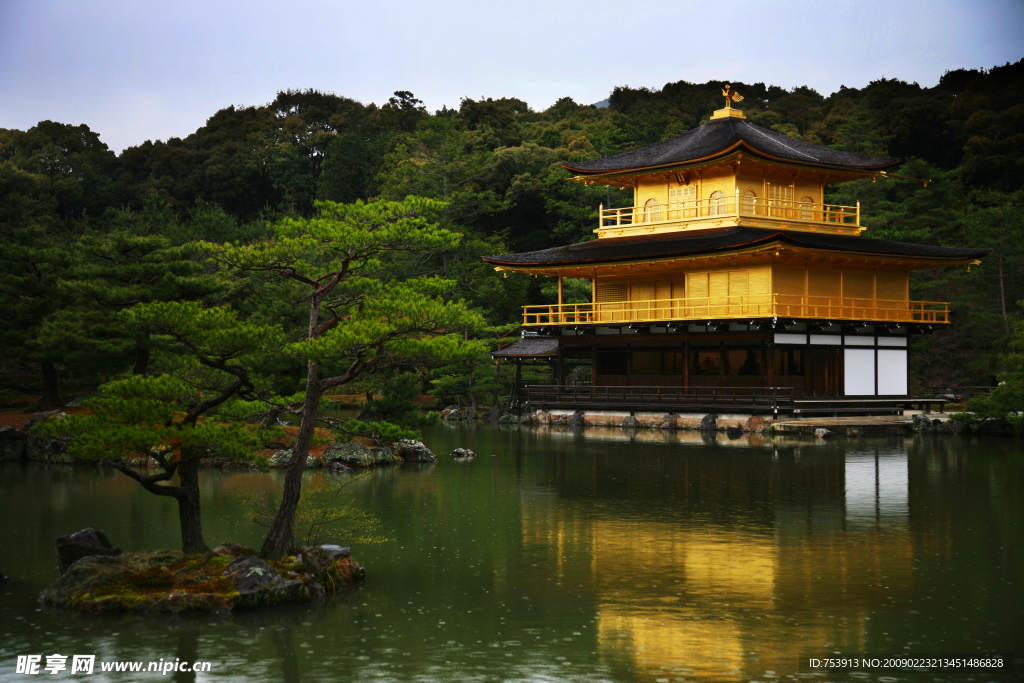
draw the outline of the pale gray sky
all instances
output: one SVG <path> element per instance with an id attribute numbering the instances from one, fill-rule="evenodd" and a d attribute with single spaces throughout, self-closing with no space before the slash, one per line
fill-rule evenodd
<path id="1" fill-rule="evenodd" d="M 792 87 L 806 84 L 827 95 L 843 84 L 858 88 L 883 75 L 932 86 L 945 70 L 998 66 L 1024 57 L 1024 2 L 1014 0 L 700 1 L 520 0 L 516 2 L 401 0 L 315 2 L 184 0 L 0 0 L 0 128 L 26 129 L 43 119 L 91 126 L 114 151 L 152 139 L 189 135 L 217 110 L 231 104 L 255 105 L 271 101 L 278 90 L 314 88 L 368 102 L 384 103 L 394 90 L 410 90 L 433 111 L 444 105 L 456 108 L 461 98 L 517 96 L 540 110 L 566 95 L 584 104 L 603 100 L 615 85 L 660 87 L 676 80 L 730 79 Z"/>

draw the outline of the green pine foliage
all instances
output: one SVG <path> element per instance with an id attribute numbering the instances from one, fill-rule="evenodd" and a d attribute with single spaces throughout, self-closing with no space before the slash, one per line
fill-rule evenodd
<path id="1" fill-rule="evenodd" d="M 231 270 L 187 249 L 198 240 L 220 245 L 282 244 L 280 229 L 333 216 L 325 201 L 347 206 L 400 202 L 411 196 L 441 201 L 432 218 L 446 234 L 442 240 L 373 257 L 363 282 L 410 283 L 435 276 L 442 285 L 405 284 L 404 294 L 464 301 L 492 327 L 520 321 L 522 304 L 552 302 L 550 282 L 515 274 L 499 277 L 479 257 L 489 254 L 528 251 L 594 238 L 597 207 L 629 206 L 630 191 L 571 182 L 562 162 L 606 156 L 670 138 L 702 124 L 721 103 L 721 83 L 676 81 L 657 88 L 615 86 L 605 108 L 562 98 L 542 112 L 513 97 L 463 100 L 457 108 L 429 113 L 412 93 L 400 91 L 380 106 L 316 90 L 283 90 L 268 105 L 224 108 L 188 137 L 146 142 L 114 155 L 90 128 L 44 121 L 26 131 L 0 130 L 0 311 L 5 315 L 0 372 L 13 380 L 6 394 L 43 395 L 43 403 L 56 404 L 67 390 L 90 389 L 105 378 L 146 367 L 150 342 L 117 329 L 111 322 L 126 301 L 197 300 L 213 306 L 229 301 L 241 316 L 299 331 L 309 324 L 301 306 L 308 296 L 302 285 L 259 272 Z M 825 199 L 850 206 L 859 201 L 868 236 L 944 245 L 996 248 L 979 266 L 916 274 L 914 296 L 952 302 L 955 323 L 923 340 L 914 373 L 914 385 L 984 384 L 1002 372 L 1024 290 L 1019 250 L 1022 236 L 1024 65 L 1023 61 L 990 69 L 949 71 L 934 88 L 887 77 L 825 95 L 808 88 L 732 82 L 750 121 L 809 142 L 860 153 L 903 157 L 897 174 L 931 181 L 927 185 L 896 179 L 840 184 Z M 318 341 L 268 358 L 268 373 L 279 396 L 301 391 L 304 360 L 312 354 L 327 363 L 341 362 Z M 347 293 L 361 286 L 356 278 L 344 288 Z"/>

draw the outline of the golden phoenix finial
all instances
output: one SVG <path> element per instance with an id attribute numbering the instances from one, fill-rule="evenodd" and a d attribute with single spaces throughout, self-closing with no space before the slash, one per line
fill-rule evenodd
<path id="1" fill-rule="evenodd" d="M 731 104 L 740 102 L 744 99 L 741 95 L 734 91 L 730 91 L 731 85 L 727 83 L 722 91 L 722 95 L 726 98 L 726 109 L 731 109 Z"/>

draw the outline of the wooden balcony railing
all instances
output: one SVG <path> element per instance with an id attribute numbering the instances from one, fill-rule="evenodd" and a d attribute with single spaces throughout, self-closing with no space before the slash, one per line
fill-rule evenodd
<path id="1" fill-rule="evenodd" d="M 650 206 L 599 209 L 599 229 L 628 226 L 663 224 L 729 216 L 775 218 L 790 221 L 836 225 L 860 226 L 860 215 L 859 206 L 845 206 L 758 197 L 749 197 L 730 195 L 723 195 L 718 197 Z"/>
<path id="2" fill-rule="evenodd" d="M 788 295 L 774 294 L 760 297 L 736 296 L 712 299 L 707 297 L 573 304 L 532 305 L 523 307 L 523 326 L 597 324 L 620 324 L 746 318 L 770 318 L 775 317 L 888 322 L 949 323 L 949 302 L 933 302 Z"/>
<path id="3" fill-rule="evenodd" d="M 614 407 L 655 410 L 669 408 L 686 410 L 744 409 L 759 412 L 776 412 L 792 408 L 794 390 L 790 387 L 758 387 L 742 388 L 666 386 L 591 386 L 525 385 L 519 389 L 517 396 L 522 405 L 537 407 L 548 405 L 569 406 L 583 408 L 607 408 Z"/>

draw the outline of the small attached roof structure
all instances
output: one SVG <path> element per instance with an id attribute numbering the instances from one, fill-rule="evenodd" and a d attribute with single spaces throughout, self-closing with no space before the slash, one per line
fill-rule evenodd
<path id="1" fill-rule="evenodd" d="M 775 247 L 835 253 L 836 257 L 855 255 L 885 257 L 917 262 L 924 267 L 938 267 L 971 263 L 993 251 L 986 248 L 962 248 L 915 244 L 853 236 L 745 227 L 727 227 L 694 231 L 605 238 L 537 251 L 483 257 L 499 269 L 552 275 L 561 270 L 588 269 L 595 265 L 665 260 L 702 255 L 713 255 Z"/>
<path id="2" fill-rule="evenodd" d="M 746 151 L 757 157 L 822 168 L 872 172 L 887 168 L 899 163 L 900 158 L 867 156 L 818 146 L 762 127 L 741 118 L 721 118 L 707 123 L 680 135 L 642 148 L 600 159 L 564 163 L 563 167 L 579 174 L 588 180 L 587 176 L 655 170 L 707 161 L 739 151 Z"/>
<path id="3" fill-rule="evenodd" d="M 556 357 L 558 353 L 558 339 L 551 337 L 527 336 L 520 339 L 509 346 L 497 351 L 491 352 L 491 356 L 497 359 L 504 358 L 519 360 L 525 360 L 543 358 Z"/>

